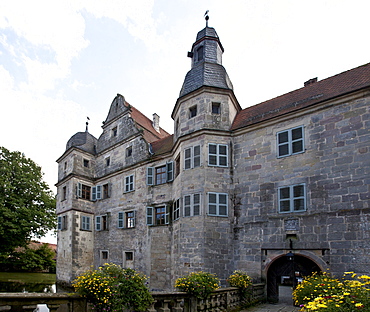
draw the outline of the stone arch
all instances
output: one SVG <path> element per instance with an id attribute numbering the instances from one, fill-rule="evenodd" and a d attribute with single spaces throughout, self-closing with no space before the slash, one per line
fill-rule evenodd
<path id="1" fill-rule="evenodd" d="M 275 303 L 279 301 L 279 285 L 287 285 L 295 287 L 300 278 L 310 275 L 315 272 L 321 272 L 325 263 L 321 261 L 315 256 L 301 253 L 292 253 L 288 254 L 282 254 L 272 259 L 269 265 L 266 269 L 267 293 L 267 300 L 270 302 Z"/>

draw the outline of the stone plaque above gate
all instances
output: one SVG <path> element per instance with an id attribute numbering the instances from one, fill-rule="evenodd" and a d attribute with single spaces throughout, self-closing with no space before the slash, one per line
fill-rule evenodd
<path id="1" fill-rule="evenodd" d="M 284 227 L 285 231 L 298 231 L 299 229 L 299 219 L 287 219 L 285 220 L 284 221 Z"/>

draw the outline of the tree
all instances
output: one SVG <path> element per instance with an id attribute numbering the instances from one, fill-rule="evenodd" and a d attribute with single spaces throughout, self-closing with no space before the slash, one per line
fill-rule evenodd
<path id="1" fill-rule="evenodd" d="M 26 247 L 32 237 L 41 238 L 50 230 L 55 230 L 56 224 L 56 219 L 55 208 L 56 204 L 55 197 L 49 187 L 43 180 L 43 174 L 40 167 L 33 161 L 20 152 L 11 152 L 4 147 L 0 147 L 0 253 L 4 253 L 12 251 L 15 247 Z"/>

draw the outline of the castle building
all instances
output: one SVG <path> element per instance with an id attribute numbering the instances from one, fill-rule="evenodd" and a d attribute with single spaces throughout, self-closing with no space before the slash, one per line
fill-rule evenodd
<path id="1" fill-rule="evenodd" d="M 62 156 L 58 160 L 57 205 L 58 227 L 57 282 L 69 283 L 92 266 L 97 267 L 105 263 L 114 263 L 141 271 L 150 277 L 150 288 L 154 290 L 172 290 L 175 279 L 191 272 L 201 270 L 217 274 L 224 286 L 228 276 L 236 269 L 244 270 L 257 282 L 265 282 L 268 298 L 278 298 L 278 285 L 296 281 L 296 277 L 329 269 L 334 274 L 341 275 L 344 271 L 369 272 L 370 252 L 370 63 L 323 80 L 311 79 L 301 88 L 251 107 L 242 109 L 233 91 L 233 86 L 222 63 L 223 46 L 215 30 L 207 25 L 198 35 L 188 55 L 192 62 L 171 115 L 174 122 L 174 134 L 170 134 L 160 127 L 157 113 L 150 120 L 119 94 L 114 98 L 98 139 L 87 131 L 77 133 L 71 137 Z"/>

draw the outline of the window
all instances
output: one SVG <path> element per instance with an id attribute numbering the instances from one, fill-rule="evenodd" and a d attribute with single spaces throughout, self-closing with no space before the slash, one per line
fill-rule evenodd
<path id="1" fill-rule="evenodd" d="M 221 112 L 220 107 L 220 103 L 212 103 L 212 114 L 220 114 Z"/>
<path id="2" fill-rule="evenodd" d="M 108 157 L 105 159 L 106 165 L 106 167 L 109 167 L 110 165 L 110 157 Z"/>
<path id="3" fill-rule="evenodd" d="M 295 128 L 289 129 L 285 131 L 279 132 L 277 134 L 277 141 L 278 157 L 283 157 L 292 155 L 304 152 L 304 136 L 303 125 Z"/>
<path id="4" fill-rule="evenodd" d="M 89 160 L 85 159 L 83 159 L 83 163 L 84 167 L 87 167 L 88 169 L 89 165 Z"/>
<path id="5" fill-rule="evenodd" d="M 67 168 L 67 162 L 64 162 L 64 170 L 68 169 Z"/>
<path id="6" fill-rule="evenodd" d="M 164 183 L 173 181 L 173 162 L 167 162 L 166 165 L 161 166 L 157 167 L 148 167 L 147 170 L 147 185 L 155 185 L 164 184 Z"/>
<path id="7" fill-rule="evenodd" d="M 109 198 L 110 196 L 110 192 L 109 183 L 103 185 L 99 185 L 92 187 L 92 201 L 94 201 Z"/>
<path id="8" fill-rule="evenodd" d="M 95 227 L 96 231 L 108 230 L 108 219 L 107 215 L 102 215 L 100 216 L 96 216 L 95 219 Z"/>
<path id="9" fill-rule="evenodd" d="M 203 59 L 204 48 L 205 47 L 201 46 L 197 49 L 197 61 L 199 61 Z"/>
<path id="10" fill-rule="evenodd" d="M 107 260 L 108 259 L 108 255 L 109 255 L 108 251 L 104 251 L 106 250 L 100 252 L 102 253 L 100 255 L 102 260 Z"/>
<path id="11" fill-rule="evenodd" d="M 160 225 L 169 224 L 169 207 L 170 206 L 166 205 L 165 206 L 155 207 L 147 207 L 147 225 Z"/>
<path id="12" fill-rule="evenodd" d="M 90 200 L 91 188 L 90 186 L 85 185 L 81 183 L 78 183 L 77 188 L 77 197 L 84 199 Z"/>
<path id="13" fill-rule="evenodd" d="M 117 127 L 114 127 L 112 130 L 112 136 L 115 137 L 117 136 Z"/>
<path id="14" fill-rule="evenodd" d="M 125 252 L 125 260 L 128 261 L 133 261 L 133 252 Z"/>
<path id="15" fill-rule="evenodd" d="M 81 230 L 91 231 L 89 230 L 91 230 L 91 217 L 89 216 L 81 216 Z"/>
<path id="16" fill-rule="evenodd" d="M 66 230 L 67 228 L 67 216 L 65 215 L 63 216 L 58 216 L 57 220 L 58 222 L 58 230 Z"/>
<path id="17" fill-rule="evenodd" d="M 179 175 L 180 171 L 180 154 L 179 154 L 175 161 L 175 177 L 177 177 Z"/>
<path id="18" fill-rule="evenodd" d="M 197 114 L 197 106 L 192 106 L 194 107 L 189 108 L 189 119 L 190 119 L 196 116 Z"/>
<path id="19" fill-rule="evenodd" d="M 130 211 L 126 212 L 119 212 L 118 215 L 118 228 L 133 228 L 135 227 L 136 219 L 136 211 Z"/>
<path id="20" fill-rule="evenodd" d="M 200 165 L 200 145 L 197 145 L 197 146 L 186 148 L 184 151 L 184 170 L 189 169 L 197 167 L 201 166 Z"/>
<path id="21" fill-rule="evenodd" d="M 228 167 L 228 146 L 224 144 L 211 144 L 211 142 L 208 146 L 209 150 L 208 151 L 208 162 L 210 166 Z"/>
<path id="22" fill-rule="evenodd" d="M 67 194 L 67 189 L 65 185 L 62 189 L 62 201 L 66 200 Z"/>
<path id="23" fill-rule="evenodd" d="M 178 199 L 174 201 L 173 208 L 173 220 L 178 220 L 180 217 L 180 201 L 181 203 L 180 199 Z"/>
<path id="24" fill-rule="evenodd" d="M 278 191 L 279 203 L 279 212 L 283 213 L 287 212 L 304 211 L 306 210 L 305 184 L 294 185 L 290 186 L 280 187 Z"/>
<path id="25" fill-rule="evenodd" d="M 132 146 L 130 146 L 126 148 L 126 157 L 131 157 L 132 155 Z"/>
<path id="26" fill-rule="evenodd" d="M 184 211 L 183 215 L 186 217 L 187 216 L 193 216 L 200 215 L 200 194 L 192 194 L 188 195 L 185 195 L 184 198 Z"/>
<path id="27" fill-rule="evenodd" d="M 208 193 L 208 213 L 209 215 L 220 216 L 228 216 L 228 194 L 222 193 L 210 193 L 212 192 Z"/>
<path id="28" fill-rule="evenodd" d="M 129 175 L 131 176 L 126 176 L 125 179 L 125 192 L 130 192 L 134 190 L 134 175 Z"/>

